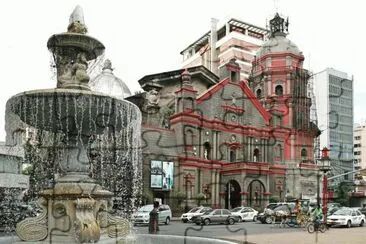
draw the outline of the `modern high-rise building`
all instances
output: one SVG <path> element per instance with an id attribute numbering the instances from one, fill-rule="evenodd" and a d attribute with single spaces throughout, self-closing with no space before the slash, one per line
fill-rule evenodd
<path id="1" fill-rule="evenodd" d="M 353 163 L 354 160 L 353 153 L 353 78 L 346 73 L 330 68 L 328 68 L 320 72 L 319 72 L 314 75 L 314 89 L 317 106 L 317 110 L 318 126 L 321 131 L 320 140 L 320 147 L 326 147 L 330 149 L 331 166 L 332 168 L 331 175 L 337 175 L 353 171 L 354 168 Z M 335 185 L 341 181 L 353 180 L 353 175 L 349 174 L 334 180 L 330 183 Z"/>
<path id="2" fill-rule="evenodd" d="M 240 67 L 240 79 L 247 79 L 251 73 L 252 66 L 252 62 L 258 50 L 266 40 L 269 30 L 232 18 L 221 27 L 217 28 L 218 20 L 212 18 L 211 30 L 206 33 L 196 41 L 191 44 L 179 53 L 183 55 L 183 68 L 185 68 L 203 65 L 216 75 L 220 75 L 219 70 L 232 59 L 235 58 Z M 211 48 L 213 46 L 216 48 Z"/>

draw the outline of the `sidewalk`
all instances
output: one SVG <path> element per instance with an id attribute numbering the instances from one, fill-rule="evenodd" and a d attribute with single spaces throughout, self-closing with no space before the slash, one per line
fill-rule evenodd
<path id="1" fill-rule="evenodd" d="M 258 234 L 248 235 L 246 240 L 248 243 L 259 244 L 316 244 L 314 243 L 321 244 L 366 244 L 366 228 L 361 228 L 355 227 L 350 229 L 342 228 L 332 228 L 325 233 L 317 233 L 310 234 L 307 232 L 289 232 L 270 234 Z M 234 235 L 222 237 L 228 240 L 245 241 L 244 236 L 234 236 Z M 318 237 L 316 240 L 316 236 Z"/>

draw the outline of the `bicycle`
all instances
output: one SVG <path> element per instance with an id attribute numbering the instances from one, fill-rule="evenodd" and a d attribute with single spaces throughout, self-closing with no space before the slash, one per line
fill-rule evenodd
<path id="1" fill-rule="evenodd" d="M 306 214 L 301 214 L 299 218 L 300 224 L 301 229 L 304 231 L 306 231 L 309 224 L 310 224 L 314 221 L 312 217 Z"/>

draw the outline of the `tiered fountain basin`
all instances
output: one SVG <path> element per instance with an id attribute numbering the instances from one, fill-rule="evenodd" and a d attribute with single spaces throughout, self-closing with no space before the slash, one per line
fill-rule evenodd
<path id="1" fill-rule="evenodd" d="M 7 111 L 15 114 L 23 121 L 29 125 L 39 129 L 54 132 L 63 132 L 67 134 L 71 133 L 72 135 L 86 137 L 98 134 L 103 134 L 106 127 L 113 128 L 116 133 L 129 124 L 128 120 L 136 120 L 139 115 L 139 110 L 137 106 L 125 100 L 121 100 L 99 93 L 84 90 L 66 89 L 55 88 L 57 89 L 49 89 L 28 91 L 16 95 L 10 98 L 7 103 Z"/>
<path id="2" fill-rule="evenodd" d="M 133 137 L 139 137 L 141 120 L 141 115 L 137 106 L 127 101 L 118 99 L 99 93 L 82 90 L 56 88 L 50 89 L 29 91 L 15 95 L 7 101 L 7 113 L 11 113 L 30 126 L 42 130 L 54 133 L 56 139 L 53 145 L 45 145 L 54 147 L 55 151 L 63 151 L 63 156 L 56 159 L 55 163 L 61 173 L 61 177 L 57 179 L 54 187 L 39 192 L 39 204 L 43 211 L 39 216 L 21 221 L 17 226 L 17 234 L 21 239 L 35 243 L 39 241 L 57 243 L 75 243 L 96 242 L 100 240 L 102 229 L 122 221 L 109 216 L 108 212 L 112 206 L 111 199 L 114 195 L 94 182 L 89 176 L 91 164 L 87 154 L 88 148 L 91 138 L 107 133 L 118 135 L 125 135 L 126 146 L 129 151 L 139 151 L 138 145 L 131 145 Z M 139 160 L 133 160 L 130 164 L 131 174 L 138 169 Z M 127 148 L 112 148 L 116 151 L 123 151 Z M 124 184 L 133 185 L 132 181 Z"/>
<path id="3" fill-rule="evenodd" d="M 67 32 L 64 33 L 56 34 L 50 37 L 48 41 L 47 46 L 52 53 L 56 53 L 62 56 L 74 57 L 75 58 L 77 54 L 81 51 L 85 52 L 87 60 L 92 60 L 103 54 L 105 47 L 100 41 L 93 37 L 83 34 Z M 75 51 L 79 49 L 79 52 Z"/>

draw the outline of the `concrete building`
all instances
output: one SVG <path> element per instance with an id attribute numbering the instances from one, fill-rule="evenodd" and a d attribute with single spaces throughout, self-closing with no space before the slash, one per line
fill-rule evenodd
<path id="1" fill-rule="evenodd" d="M 230 208 L 242 205 L 262 207 L 268 202 L 270 196 L 277 196 L 283 200 L 285 195 L 300 198 L 316 198 L 316 167 L 313 156 L 313 141 L 319 132 L 316 126 L 310 122 L 310 99 L 306 97 L 308 73 L 302 66 L 304 57 L 297 47 L 286 36 L 288 23 L 277 14 L 270 23 L 271 31 L 269 38 L 257 52 L 253 65 L 253 72 L 248 80 L 240 79 L 242 75 L 240 63 L 232 59 L 220 67 L 219 77 L 203 66 L 197 66 L 145 76 L 138 81 L 145 92 L 126 98 L 141 108 L 142 113 L 143 167 L 144 195 L 160 199 L 165 203 L 176 206 L 173 200 L 183 198 L 186 206 L 195 206 L 200 201 L 210 206 Z"/>
<path id="2" fill-rule="evenodd" d="M 258 50 L 264 42 L 269 31 L 263 28 L 235 19 L 231 19 L 218 29 L 217 26 L 218 20 L 213 19 L 212 21 L 211 30 L 206 33 L 196 41 L 191 44 L 179 53 L 183 55 L 183 68 L 185 68 L 202 65 L 209 69 L 213 74 L 219 75 L 219 70 L 222 67 L 232 59 L 235 58 L 240 67 L 240 79 L 247 79 L 251 73 L 252 64 L 251 63 Z"/>
<path id="3" fill-rule="evenodd" d="M 330 68 L 328 68 L 320 72 L 319 72 L 314 75 L 314 89 L 317 106 L 318 127 L 322 132 L 320 136 L 320 147 L 326 147 L 330 149 L 331 166 L 332 168 L 330 175 L 337 175 L 348 172 L 353 171 L 354 167 L 353 162 L 354 161 L 353 152 L 353 78 L 346 73 Z M 353 175 L 349 174 L 329 182 L 331 186 L 336 185 L 341 181 L 346 180 L 353 181 Z"/>
<path id="4" fill-rule="evenodd" d="M 354 128 L 354 166 L 355 170 L 364 169 L 366 169 L 366 126 L 364 123 L 363 125 L 359 125 Z"/>
<path id="5" fill-rule="evenodd" d="M 1 201 L 7 197 L 11 196 L 15 197 L 19 197 L 21 192 L 29 187 L 29 176 L 22 174 L 22 169 L 23 157 L 22 153 L 18 149 L 20 148 L 6 146 L 4 142 L 0 142 L 0 197 Z"/>
<path id="6" fill-rule="evenodd" d="M 354 126 L 354 169 L 357 170 L 366 169 L 366 124 L 362 123 Z M 366 174 L 361 172 L 355 174 L 355 178 L 354 185 L 355 186 L 354 191 L 348 194 L 351 196 L 350 201 L 351 206 L 358 207 L 366 207 Z"/>

